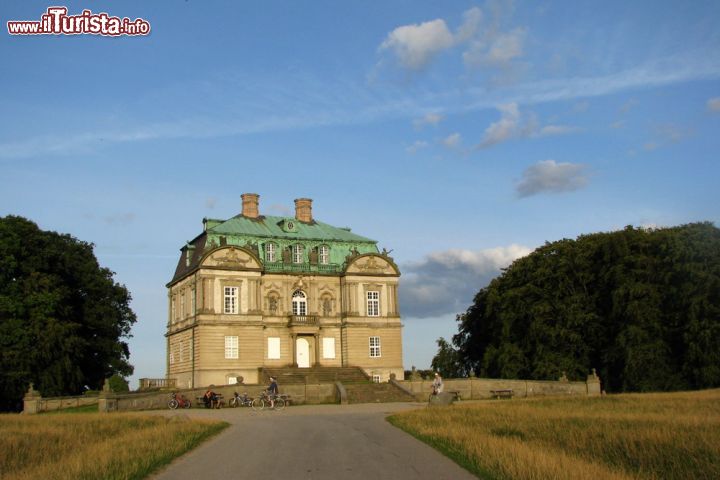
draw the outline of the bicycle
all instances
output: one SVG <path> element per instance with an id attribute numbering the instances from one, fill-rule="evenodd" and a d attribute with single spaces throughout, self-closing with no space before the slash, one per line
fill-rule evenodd
<path id="1" fill-rule="evenodd" d="M 173 409 L 177 409 L 178 407 L 185 408 L 191 408 L 191 402 L 182 395 L 178 395 L 175 391 L 170 395 L 170 399 L 168 402 L 168 408 Z"/>
<path id="2" fill-rule="evenodd" d="M 248 397 L 247 392 L 243 392 L 242 396 L 235 392 L 234 391 L 234 396 L 230 400 L 229 405 L 234 408 L 237 407 L 252 407 L 253 402 L 252 398 Z"/>
<path id="3" fill-rule="evenodd" d="M 258 398 L 254 399 L 251 407 L 255 410 L 263 410 L 268 403 L 270 409 L 281 410 L 285 408 L 286 402 L 284 398 L 279 394 L 274 395 L 270 395 L 267 391 L 263 391 Z"/>

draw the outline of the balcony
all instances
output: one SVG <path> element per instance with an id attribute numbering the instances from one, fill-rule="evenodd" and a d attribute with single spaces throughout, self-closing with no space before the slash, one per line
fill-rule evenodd
<path id="1" fill-rule="evenodd" d="M 301 263 L 268 262 L 267 262 L 264 266 L 266 272 L 284 272 L 313 273 L 341 273 L 343 270 L 342 265 L 336 264 L 323 264 Z"/>
<path id="2" fill-rule="evenodd" d="M 318 324 L 318 317 L 309 315 L 290 315 L 289 317 L 288 326 L 314 326 Z"/>
<path id="3" fill-rule="evenodd" d="M 152 379 L 154 378 L 142 378 L 138 380 L 140 381 L 139 390 L 158 389 L 176 389 L 176 379 L 172 378 Z"/>

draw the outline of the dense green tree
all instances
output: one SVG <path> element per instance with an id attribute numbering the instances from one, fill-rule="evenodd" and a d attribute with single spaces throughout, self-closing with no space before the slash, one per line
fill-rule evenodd
<path id="1" fill-rule="evenodd" d="M 93 252 L 93 245 L 62 234 L 42 230 L 34 223 L 20 216 L 0 217 L 0 410 L 16 409 L 31 381 L 43 396 L 79 394 L 86 389 L 100 389 L 105 378 L 114 374 L 129 375 L 134 369 L 128 362 L 128 344 L 122 340 L 130 336 L 130 329 L 136 318 L 129 305 L 130 295 L 126 288 L 114 282 L 113 272 L 99 266 Z"/>
<path id="2" fill-rule="evenodd" d="M 584 235 L 574 240 L 565 239 L 545 244 L 528 256 L 517 260 L 486 287 L 479 291 L 469 309 L 458 317 L 460 331 L 452 338 L 461 362 L 480 375 L 498 378 L 555 379 L 564 372 L 572 379 L 583 379 L 592 368 L 597 368 L 607 391 L 649 391 L 720 387 L 720 230 L 707 222 L 664 229 L 643 229 L 628 227 L 621 231 Z"/>
<path id="3" fill-rule="evenodd" d="M 460 358 L 457 350 L 446 340 L 442 336 L 437 340 L 438 348 L 438 352 L 432 360 L 431 365 L 432 370 L 440 373 L 441 376 L 447 378 L 460 378 L 468 376 L 467 368 Z"/>

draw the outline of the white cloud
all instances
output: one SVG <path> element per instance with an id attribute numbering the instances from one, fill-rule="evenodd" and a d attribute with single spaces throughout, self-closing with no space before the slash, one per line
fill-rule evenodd
<path id="1" fill-rule="evenodd" d="M 520 111 L 516 103 L 510 103 L 496 107 L 501 114 L 501 118 L 497 122 L 493 122 L 485 131 L 479 147 L 485 148 L 516 138 L 538 137 L 565 134 L 578 130 L 576 128 L 563 125 L 550 125 L 540 126 L 534 114 L 533 113 L 523 114 Z"/>
<path id="2" fill-rule="evenodd" d="M 707 109 L 711 112 L 720 112 L 720 97 L 716 97 L 709 99 L 707 102 Z"/>
<path id="3" fill-rule="evenodd" d="M 485 39 L 473 42 L 467 51 L 463 53 L 463 59 L 466 65 L 473 66 L 482 66 L 507 67 L 514 60 L 523 56 L 523 48 L 526 32 L 524 28 L 517 28 L 511 31 L 503 33 L 499 33 L 489 39 Z"/>
<path id="4" fill-rule="evenodd" d="M 427 143 L 429 142 L 417 140 L 419 141 L 416 141 L 411 145 L 406 148 L 406 152 L 411 153 L 409 154 L 414 154 L 419 150 L 425 148 L 430 144 Z"/>
<path id="5" fill-rule="evenodd" d="M 461 141 L 461 134 L 456 132 L 457 133 L 450 134 L 449 136 L 442 140 L 442 142 L 446 147 L 450 148 L 454 148 L 458 147 Z"/>
<path id="6" fill-rule="evenodd" d="M 413 120 L 413 125 L 417 128 L 421 128 L 426 125 L 437 126 L 440 122 L 444 120 L 444 115 L 436 113 L 426 113 L 422 118 L 420 118 Z"/>
<path id="7" fill-rule="evenodd" d="M 422 68 L 437 54 L 453 46 L 454 38 L 443 19 L 437 19 L 419 24 L 400 26 L 390 32 L 385 40 L 380 46 L 380 50 L 389 49 L 394 52 L 402 66 L 410 69 L 417 70 Z"/>
<path id="8" fill-rule="evenodd" d="M 533 249 L 519 245 L 514 244 L 507 246 L 481 250 L 455 249 L 431 253 L 421 261 L 402 266 L 403 280 L 400 284 L 400 303 L 403 309 L 402 314 L 406 317 L 422 318 L 440 315 L 461 313 L 469 307 L 475 294 L 489 283 L 491 279 L 500 274 L 502 268 L 506 267 L 516 259 L 529 254 Z"/>
<path id="9" fill-rule="evenodd" d="M 583 164 L 563 163 L 558 163 L 553 160 L 545 160 L 529 167 L 523 172 L 522 179 L 517 185 L 516 191 L 519 197 L 525 197 L 543 193 L 557 193 L 573 191 L 580 189 L 587 185 L 588 180 L 585 173 L 586 168 Z"/>

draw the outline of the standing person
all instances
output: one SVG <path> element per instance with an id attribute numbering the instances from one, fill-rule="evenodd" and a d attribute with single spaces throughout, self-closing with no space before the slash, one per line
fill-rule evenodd
<path id="1" fill-rule="evenodd" d="M 271 404 L 270 409 L 274 408 L 275 398 L 275 397 L 278 393 L 279 389 L 275 378 L 271 376 L 270 379 L 270 385 L 269 385 L 267 390 L 268 394 Z"/>
<path id="2" fill-rule="evenodd" d="M 441 393 L 442 393 L 444 387 L 442 379 L 438 371 L 437 373 L 436 371 L 434 380 L 432 384 L 433 394 L 433 395 L 437 395 Z"/>

